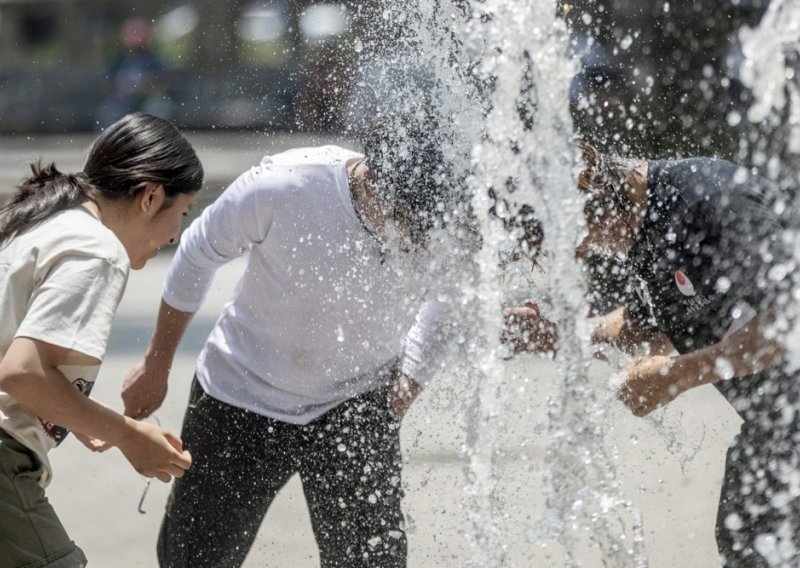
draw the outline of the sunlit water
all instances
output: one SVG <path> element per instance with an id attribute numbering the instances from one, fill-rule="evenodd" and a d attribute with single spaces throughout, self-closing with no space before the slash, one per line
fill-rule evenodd
<path id="1" fill-rule="evenodd" d="M 384 8 L 379 17 L 390 29 L 404 32 L 385 35 L 379 25 L 366 44 L 357 46 L 367 70 L 359 85 L 378 93 L 391 84 L 392 100 L 371 101 L 377 115 L 398 104 L 407 111 L 419 105 L 435 109 L 431 128 L 439 133 L 443 155 L 466 180 L 466 195 L 452 214 L 455 228 L 466 215 L 480 238 L 462 238 L 462 272 L 453 275 L 460 282 L 456 302 L 467 314 L 466 330 L 457 340 L 465 357 L 460 368 L 471 376 L 473 388 L 468 405 L 468 443 L 464 451 L 469 464 L 464 499 L 473 527 L 465 536 L 474 566 L 502 566 L 505 561 L 503 513 L 498 495 L 497 459 L 503 432 L 497 427 L 519 377 L 507 371 L 508 349 L 500 344 L 502 307 L 532 298 L 546 306 L 548 316 L 559 323 L 561 341 L 554 362 L 560 377 L 546 414 L 548 446 L 544 458 L 546 513 L 526 527 L 530 545 L 554 549 L 554 565 L 578 566 L 588 555 L 611 567 L 649 565 L 641 514 L 621 490 L 615 470 L 616 449 L 609 443 L 607 408 L 614 401 L 613 386 L 591 382 L 584 279 L 572 252 L 583 232 L 582 202 L 575 190 L 576 163 L 568 91 L 579 64 L 570 51 L 566 26 L 551 0 L 477 2 L 423 2 L 417 10 Z M 741 30 L 744 61 L 740 74 L 756 99 L 745 117 L 729 115 L 729 122 L 744 120 L 757 123 L 778 115 L 790 118 L 786 144 L 790 152 L 800 153 L 800 92 L 784 57 L 776 56 L 800 38 L 800 4 L 787 0 L 774 0 L 758 28 Z M 495 203 L 488 189 L 514 206 L 531 205 L 544 225 L 546 273 L 531 276 L 531 265 L 524 261 L 506 262 L 519 237 L 488 212 Z M 647 419 L 682 468 L 701 452 L 704 433 L 693 443 L 685 443 L 681 434 L 681 414 L 658 411 Z M 402 66 L 404 75 L 425 76 L 423 90 L 417 80 L 398 85 L 395 75 L 375 73 L 374 69 Z M 757 158 L 776 179 L 787 166 L 766 155 Z M 800 340 L 800 331 L 795 330 L 788 340 Z M 355 107 L 364 108 L 363 98 Z"/>
<path id="2" fill-rule="evenodd" d="M 481 74 L 492 78 L 491 107 L 486 123 L 486 139 L 473 143 L 475 174 L 472 186 L 479 215 L 488 186 L 512 203 L 532 205 L 541 217 L 546 238 L 548 277 L 547 295 L 553 319 L 559 323 L 561 339 L 556 364 L 561 379 L 548 407 L 548 432 L 550 441 L 545 457 L 547 515 L 533 526 L 532 538 L 544 546 L 556 542 L 563 548 L 564 565 L 577 565 L 576 552 L 594 549 L 613 566 L 642 565 L 640 521 L 618 492 L 614 471 L 604 446 L 604 401 L 600 400 L 588 377 L 588 332 L 580 316 L 586 312 L 582 274 L 574 258 L 574 245 L 583 233 L 582 202 L 574 190 L 574 151 L 567 93 L 578 64 L 570 57 L 566 30 L 550 2 L 533 2 L 524 7 L 512 2 L 486 2 L 474 13 L 466 34 L 479 37 L 484 50 L 479 55 Z M 483 417 L 494 412 L 499 392 L 508 392 L 500 362 L 496 361 L 497 345 L 490 337 L 485 352 L 472 353 L 485 375 L 479 390 Z M 486 238 L 481 255 L 481 284 L 487 292 L 483 315 L 487 323 L 498 321 L 499 302 L 488 290 L 498 287 L 497 261 L 506 245 L 501 238 Z M 475 456 L 490 455 L 497 433 L 490 430 L 475 443 Z M 483 234 L 495 235 L 497 222 L 485 218 Z M 491 461 L 473 459 L 473 466 L 491 470 Z M 507 177 L 514 180 L 514 194 L 507 193 Z M 494 512 L 486 506 L 477 514 L 490 517 Z M 502 558 L 487 552 L 486 560 L 495 563 Z M 491 522 L 476 528 L 492 530 Z M 520 299 L 518 291 L 511 298 Z"/>
<path id="3" fill-rule="evenodd" d="M 474 567 L 504 565 L 503 516 L 496 493 L 498 481 L 495 464 L 502 436 L 499 428 L 508 397 L 517 391 L 506 365 L 507 349 L 500 344 L 502 307 L 529 298 L 547 299 L 550 316 L 560 324 L 561 344 L 555 361 L 560 377 L 555 395 L 549 400 L 545 480 L 547 515 L 528 526 L 529 545 L 552 547 L 565 565 L 579 565 L 576 554 L 588 553 L 614 566 L 646 566 L 639 515 L 620 492 L 605 440 L 605 410 L 610 392 L 599 392 L 589 379 L 588 328 L 582 323 L 586 310 L 583 277 L 572 252 L 583 231 L 582 201 L 574 190 L 575 159 L 567 93 L 578 64 L 569 52 L 567 26 L 557 17 L 555 4 L 545 0 L 527 3 L 496 1 L 469 4 L 425 3 L 418 13 L 384 9 L 384 21 L 400 20 L 405 33 L 391 37 L 391 50 L 386 50 L 379 31 L 374 35 L 375 45 L 358 46 L 365 52 L 381 53 L 379 65 L 366 56 L 363 65 L 368 70 L 403 65 L 414 67 L 386 72 L 369 71 L 359 80 L 362 91 L 393 92 L 391 104 L 413 109 L 415 104 L 428 106 L 432 97 L 445 158 L 453 160 L 456 172 L 467 174 L 466 190 L 474 217 L 467 223 L 478 229 L 480 239 L 469 262 L 478 268 L 461 274 L 459 305 L 470 315 L 462 348 L 469 362 L 463 368 L 476 379 L 469 412 L 467 459 L 469 464 L 465 503 L 470 512 L 472 531 L 466 535 Z M 532 205 L 542 219 L 546 240 L 547 275 L 545 289 L 533 287 L 525 275 L 532 269 L 526 261 L 501 262 L 519 237 L 488 212 L 494 203 L 488 189 L 514 206 Z M 399 86 L 395 76 L 418 76 L 427 72 L 425 97 L 421 96 L 418 81 Z M 355 108 L 373 107 L 377 113 L 392 113 L 385 100 L 365 102 L 363 96 Z"/>

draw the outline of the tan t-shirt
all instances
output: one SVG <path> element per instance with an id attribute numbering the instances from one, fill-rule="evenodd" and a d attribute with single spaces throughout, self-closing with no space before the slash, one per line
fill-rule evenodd
<path id="1" fill-rule="evenodd" d="M 0 356 L 4 355 L 15 337 L 29 337 L 81 353 L 101 361 L 105 353 L 113 318 L 125 288 L 129 270 L 129 261 L 124 247 L 114 234 L 87 210 L 79 207 L 58 213 L 32 228 L 25 230 L 0 247 Z M 35 452 L 44 465 L 44 474 L 39 484 L 46 487 L 52 476 L 47 452 L 61 442 L 68 433 L 64 428 L 46 422 L 19 404 L 7 394 L 0 390 L 0 428 Z M 99 371 L 98 365 L 66 365 L 58 368 L 75 387 L 88 396 Z"/>

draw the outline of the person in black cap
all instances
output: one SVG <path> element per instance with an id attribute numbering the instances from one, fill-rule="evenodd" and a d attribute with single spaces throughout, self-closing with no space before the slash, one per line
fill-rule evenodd
<path id="1" fill-rule="evenodd" d="M 588 234 L 575 250 L 578 258 L 594 258 L 595 271 L 603 273 L 603 263 L 598 257 L 614 258 L 622 271 L 624 287 L 605 291 L 597 280 L 593 291 L 620 307 L 594 319 L 593 342 L 617 346 L 635 357 L 617 394 L 636 416 L 644 416 L 693 387 L 712 382 L 745 420 L 728 453 L 716 527 L 718 548 L 726 566 L 761 566 L 800 559 L 800 467 L 798 415 L 800 377 L 785 366 L 786 353 L 780 337 L 790 324 L 790 301 L 796 267 L 787 222 L 791 208 L 774 184 L 742 167 L 720 159 L 641 160 L 606 157 L 588 144 L 581 144 L 586 167 L 579 179 L 579 187 L 587 197 L 585 212 Z M 543 318 L 533 304 L 508 310 L 507 340 L 516 351 L 552 350 L 557 338 L 557 326 Z"/>

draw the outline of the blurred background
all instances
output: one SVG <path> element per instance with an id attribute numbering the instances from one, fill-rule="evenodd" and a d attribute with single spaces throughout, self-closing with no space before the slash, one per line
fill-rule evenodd
<path id="1" fill-rule="evenodd" d="M 4 132 L 63 132 L 96 130 L 133 110 L 143 110 L 172 119 L 185 128 L 337 129 L 336 108 L 345 85 L 341 67 L 353 34 L 357 11 L 342 4 L 311 0 L 266 2 L 197 0 L 184 2 L 144 0 L 133 3 L 119 0 L 0 0 L 0 129 Z"/>
<path id="2" fill-rule="evenodd" d="M 348 64 L 362 49 L 373 19 L 381 16 L 379 0 L 332 2 L 316 0 L 176 0 L 0 0 L 0 133 L 94 131 L 131 110 L 144 110 L 170 118 L 188 129 L 251 129 L 293 131 L 339 131 L 343 126 L 342 108 L 351 86 Z M 643 154 L 714 153 L 735 157 L 740 151 L 741 122 L 732 125 L 731 110 L 747 108 L 749 100 L 738 76 L 739 52 L 738 31 L 742 25 L 756 25 L 767 6 L 767 0 L 676 0 L 652 2 L 647 0 L 578 0 L 560 5 L 573 30 L 575 49 L 584 64 L 570 94 L 576 124 L 585 134 L 596 137 L 599 124 L 611 139 L 602 142 L 625 144 Z"/>

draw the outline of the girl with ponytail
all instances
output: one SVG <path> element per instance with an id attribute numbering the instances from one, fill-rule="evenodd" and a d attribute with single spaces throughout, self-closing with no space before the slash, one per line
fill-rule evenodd
<path id="1" fill-rule="evenodd" d="M 47 455 L 71 430 L 88 447 L 98 452 L 116 445 L 138 473 L 165 481 L 181 476 L 191 463 L 191 455 L 182 449 L 181 440 L 164 428 L 127 418 L 88 397 L 106 350 L 112 320 L 125 287 L 129 269 L 140 269 L 165 245 L 176 241 L 182 218 L 188 211 L 203 180 L 203 169 L 191 145 L 173 125 L 162 119 L 141 113 L 124 117 L 101 133 L 91 147 L 82 172 L 66 175 L 53 165 L 32 164 L 32 175 L 22 181 L 12 199 L 0 209 L 0 522 L 0 554 L 5 566 L 85 566 L 85 554 L 71 541 L 43 492 L 53 476 Z"/>

